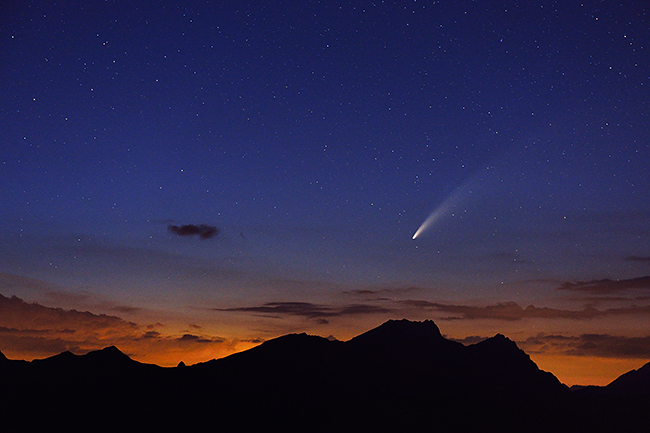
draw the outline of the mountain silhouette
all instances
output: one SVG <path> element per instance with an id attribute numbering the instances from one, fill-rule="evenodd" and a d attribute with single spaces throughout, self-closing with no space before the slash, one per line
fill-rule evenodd
<path id="1" fill-rule="evenodd" d="M 302 334 L 291 334 L 270 340 L 252 349 L 223 358 L 194 365 L 165 368 L 136 362 L 113 346 L 79 356 L 66 352 L 46 359 L 29 362 L 10 360 L 0 353 L 0 430 L 5 431 L 212 431 L 255 431 L 259 430 L 324 432 L 381 431 L 442 431 L 446 432 L 491 431 L 507 432 L 608 431 L 617 426 L 642 429 L 648 426 L 648 398 L 638 398 L 634 386 L 647 387 L 648 366 L 623 376 L 609 386 L 588 392 L 570 391 L 551 374 L 543 371 L 512 341 L 500 334 L 469 347 L 444 338 L 435 323 L 391 320 L 346 342 Z"/>
<path id="2" fill-rule="evenodd" d="M 637 370 L 633 370 L 622 375 L 605 387 L 604 392 L 608 395 L 646 397 L 650 395 L 650 363 L 648 363 Z"/>

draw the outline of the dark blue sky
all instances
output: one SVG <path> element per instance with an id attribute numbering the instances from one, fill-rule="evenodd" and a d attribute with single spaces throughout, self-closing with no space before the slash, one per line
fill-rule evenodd
<path id="1" fill-rule="evenodd" d="M 270 4 L 255 2 L 66 1 L 54 3 L 20 1 L 3 3 L 0 21 L 0 126 L 2 146 L 0 157 L 0 272 L 56 285 L 58 291 L 103 299 L 87 307 L 101 313 L 118 304 L 188 317 L 217 333 L 225 320 L 197 307 L 252 308 L 270 302 L 299 302 L 322 305 L 348 305 L 350 293 L 404 290 L 392 300 L 422 300 L 482 305 L 504 302 L 579 309 L 595 301 L 557 291 L 564 282 L 637 279 L 650 273 L 649 225 L 650 99 L 650 27 L 647 2 L 454 1 L 354 2 L 277 1 Z M 362 320 L 376 321 L 374 314 L 417 316 L 425 313 L 382 305 L 374 297 Z M 219 229 L 209 240 L 168 231 L 169 225 L 205 225 Z M 54 302 L 20 285 L 5 285 L 0 292 L 56 306 Z M 268 331 L 324 326 L 296 313 L 306 321 L 278 326 L 278 320 L 255 325 Z M 412 235 L 432 212 L 438 212 L 434 223 L 413 241 Z M 637 302 L 639 293 L 626 293 L 621 302 Z"/>

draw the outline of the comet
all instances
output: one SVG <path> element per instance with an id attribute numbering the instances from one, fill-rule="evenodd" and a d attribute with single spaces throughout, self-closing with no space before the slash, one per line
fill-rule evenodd
<path id="1" fill-rule="evenodd" d="M 471 194 L 472 191 L 462 187 L 460 187 L 444 200 L 439 206 L 434 209 L 415 232 L 412 237 L 413 241 L 424 232 L 430 228 L 439 221 L 452 210 L 454 209 L 464 196 L 463 192 L 466 191 Z"/>
<path id="2" fill-rule="evenodd" d="M 415 232 L 412 237 L 413 241 L 422 233 L 428 228 L 434 224 L 442 216 L 443 212 L 440 205 L 440 207 L 433 211 L 425 220 Z"/>
<path id="3" fill-rule="evenodd" d="M 487 182 L 494 182 L 495 177 L 494 172 L 506 170 L 508 165 L 512 164 L 510 156 L 513 152 L 506 150 L 500 153 L 493 159 L 469 177 L 446 197 L 429 215 L 414 233 L 412 239 L 414 240 L 419 237 L 426 231 L 438 223 L 448 215 L 454 216 L 456 209 L 460 203 L 472 196 L 476 196 L 477 192 L 485 188 Z M 525 150 L 529 147 L 525 145 Z"/>

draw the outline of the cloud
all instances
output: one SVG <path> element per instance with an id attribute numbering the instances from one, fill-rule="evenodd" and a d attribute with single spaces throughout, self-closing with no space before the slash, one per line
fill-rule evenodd
<path id="1" fill-rule="evenodd" d="M 60 308 L 46 307 L 36 303 L 28 303 L 15 296 L 8 298 L 0 294 L 0 326 L 15 327 L 19 329 L 31 329 L 58 332 L 65 329 L 86 330 L 91 330 L 98 335 L 106 336 L 116 333 L 124 333 L 137 331 L 138 327 L 135 323 L 128 322 L 118 317 L 101 314 L 99 315 L 88 312 L 82 312 L 74 310 L 64 310 Z"/>
<path id="2" fill-rule="evenodd" d="M 530 305 L 524 309 L 514 302 L 505 302 L 482 307 L 476 306 L 445 304 L 419 300 L 407 300 L 401 302 L 405 305 L 422 309 L 436 311 L 453 314 L 453 316 L 443 318 L 443 320 L 456 320 L 465 319 L 469 320 L 482 319 L 492 319 L 510 321 L 517 321 L 526 318 L 591 318 L 601 313 L 598 310 L 588 307 L 581 311 L 576 311 L 552 309 L 544 307 L 540 308 Z"/>
<path id="3" fill-rule="evenodd" d="M 219 338 L 207 338 L 194 335 L 190 334 L 184 334 L 183 336 L 177 339 L 177 341 L 181 342 L 200 343 L 222 343 L 226 340 Z"/>
<path id="4" fill-rule="evenodd" d="M 650 306 L 633 306 L 600 310 L 590 306 L 585 307 L 581 310 L 568 310 L 543 307 L 538 307 L 531 305 L 523 308 L 514 302 L 506 302 L 485 306 L 474 306 L 437 303 L 423 300 L 407 300 L 398 302 L 408 307 L 429 311 L 433 311 L 452 314 L 451 316 L 441 318 L 441 320 L 465 320 L 490 319 L 508 321 L 516 321 L 533 318 L 556 319 L 576 319 L 580 320 L 619 315 L 645 315 L 650 314 Z"/>
<path id="5" fill-rule="evenodd" d="M 7 293 L 37 293 L 39 297 L 57 304 L 73 304 L 80 305 L 88 302 L 93 295 L 85 291 L 75 292 L 64 291 L 62 288 L 48 282 L 15 274 L 0 272 L 0 291 Z"/>
<path id="6" fill-rule="evenodd" d="M 517 344 L 528 353 L 553 353 L 572 356 L 585 356 L 607 358 L 650 359 L 650 336 L 642 337 L 633 337 L 617 336 L 606 334 L 583 334 L 578 336 L 548 335 L 540 334 Z"/>
<path id="7" fill-rule="evenodd" d="M 650 262 L 650 256 L 638 256 L 632 255 L 630 256 L 626 256 L 624 260 L 626 261 L 633 262 Z"/>
<path id="8" fill-rule="evenodd" d="M 256 344 L 260 344 L 267 340 L 260 338 L 255 338 L 251 339 L 243 339 L 239 341 L 252 343 Z"/>
<path id="9" fill-rule="evenodd" d="M 608 296 L 604 296 L 593 295 L 589 296 L 585 296 L 581 299 L 587 302 L 593 306 L 610 303 L 628 303 L 632 300 L 641 302 L 649 300 L 650 296 L 637 296 L 632 298 L 624 296 L 614 296 L 616 295 Z"/>
<path id="10" fill-rule="evenodd" d="M 245 342 L 231 341 L 215 336 L 185 334 L 181 336 L 165 334 L 152 329 L 156 326 L 143 326 L 115 316 L 48 307 L 35 303 L 29 303 L 15 296 L 9 298 L 0 294 L 0 350 L 10 359 L 31 359 L 48 357 L 67 350 L 77 353 L 84 353 L 113 345 L 138 360 L 172 366 L 183 360 L 190 363 L 201 362 L 218 357 L 225 356 L 237 350 L 250 347 L 254 344 L 254 338 Z"/>
<path id="11" fill-rule="evenodd" d="M 198 235 L 202 239 L 209 239 L 215 237 L 219 235 L 220 231 L 217 227 L 208 225 L 198 225 L 189 224 L 180 226 L 174 225 L 168 225 L 168 231 L 175 234 L 179 236 L 191 236 Z"/>
<path id="12" fill-rule="evenodd" d="M 331 317 L 363 315 L 382 313 L 388 313 L 393 310 L 386 308 L 363 304 L 353 304 L 335 307 L 328 305 L 322 305 L 305 302 L 269 302 L 260 306 L 248 307 L 240 307 L 224 309 L 215 309 L 215 311 L 225 311 L 238 312 L 259 313 L 277 318 L 281 318 L 281 316 L 296 316 L 318 320 L 322 323 L 327 323 L 326 319 Z"/>
<path id="13" fill-rule="evenodd" d="M 377 297 L 381 295 L 397 296 L 410 293 L 422 291 L 423 289 L 419 287 L 410 286 L 408 287 L 396 288 L 364 289 L 346 290 L 342 292 L 345 296 L 346 295 L 361 297 Z M 381 297 L 376 299 L 382 299 Z"/>
<path id="14" fill-rule="evenodd" d="M 281 315 L 302 316 L 310 318 L 326 317 L 332 315 L 332 311 L 330 307 L 304 302 L 272 302 L 254 307 L 240 307 L 225 309 L 215 309 L 218 311 L 231 311 L 244 312 L 261 313 L 274 316 L 279 318 Z"/>
<path id="15" fill-rule="evenodd" d="M 152 339 L 161 337 L 162 335 L 160 332 L 156 331 L 148 331 L 144 333 L 141 338 L 146 339 L 152 338 L 150 339 Z"/>
<path id="16" fill-rule="evenodd" d="M 85 290 L 73 292 L 44 281 L 13 274 L 0 272 L 0 292 L 29 293 L 33 298 L 36 293 L 37 301 L 61 306 L 74 307 L 75 309 L 84 308 L 99 308 L 105 311 L 109 310 L 119 313 L 133 313 L 143 310 L 140 308 L 131 306 L 116 304 L 98 295 Z"/>
<path id="17" fill-rule="evenodd" d="M 10 298 L 0 295 L 0 349 L 5 353 L 22 353 L 35 356 L 50 355 L 66 350 L 88 350 L 104 347 L 104 343 L 135 338 L 139 332 L 139 326 L 115 316 L 101 315 L 73 310 L 46 307 L 36 303 L 28 303 L 14 296 Z"/>
<path id="18" fill-rule="evenodd" d="M 58 290 L 55 286 L 40 280 L 10 273 L 0 272 L 0 288 L 7 291 L 14 292 L 17 290 L 24 289 L 45 292 Z"/>
<path id="19" fill-rule="evenodd" d="M 569 282 L 565 282 L 556 289 L 579 292 L 584 292 L 592 294 L 609 294 L 634 289 L 650 289 L 650 275 L 636 278 L 620 280 L 613 280 L 607 279 L 587 281 Z"/>
<path id="20" fill-rule="evenodd" d="M 490 337 L 476 336 L 468 336 L 462 339 L 446 337 L 447 338 L 465 345 L 470 345 L 478 343 L 485 340 Z"/>

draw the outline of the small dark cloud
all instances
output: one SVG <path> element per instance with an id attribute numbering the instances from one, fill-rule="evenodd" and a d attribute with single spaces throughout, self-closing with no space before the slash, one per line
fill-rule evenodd
<path id="1" fill-rule="evenodd" d="M 617 280 L 606 279 L 589 281 L 567 282 L 561 284 L 557 289 L 562 290 L 580 292 L 584 292 L 592 294 L 609 294 L 634 289 L 650 289 L 650 275 L 636 278 Z"/>
<path id="2" fill-rule="evenodd" d="M 382 290 L 359 289 L 358 289 L 357 290 L 343 291 L 344 294 L 354 295 L 363 296 L 377 295 L 377 294 L 382 292 Z"/>
<path id="3" fill-rule="evenodd" d="M 336 307 L 328 305 L 322 305 L 305 302 L 270 302 L 260 306 L 248 307 L 241 307 L 225 309 L 214 309 L 217 311 L 228 311 L 237 312 L 260 313 L 272 317 L 279 318 L 284 315 L 291 316 L 297 316 L 315 320 L 324 324 L 328 323 L 327 318 L 331 317 L 360 315 L 382 313 L 390 313 L 392 310 L 386 308 L 363 304 L 353 304 Z"/>
<path id="4" fill-rule="evenodd" d="M 156 331 L 146 331 L 142 336 L 142 338 L 147 339 L 156 339 L 161 337 L 161 333 Z"/>
<path id="5" fill-rule="evenodd" d="M 341 292 L 345 295 L 359 297 L 372 298 L 377 300 L 380 299 L 386 299 L 380 296 L 388 296 L 392 297 L 411 293 L 416 292 L 422 291 L 422 288 L 418 287 L 410 286 L 409 287 L 387 288 L 372 289 L 370 288 L 350 290 L 345 290 Z"/>
<path id="6" fill-rule="evenodd" d="M 159 322 L 155 322 L 157 323 L 151 324 L 146 325 L 146 328 L 149 329 L 153 329 L 157 327 L 164 327 L 165 325 Z"/>
<path id="7" fill-rule="evenodd" d="M 633 262 L 650 262 L 650 256 L 637 256 L 631 255 L 633 256 L 626 256 L 624 260 L 626 261 Z"/>
<path id="8" fill-rule="evenodd" d="M 132 313 L 137 312 L 142 310 L 141 308 L 121 305 L 116 305 L 111 307 L 110 308 L 110 309 L 119 313 Z"/>
<path id="9" fill-rule="evenodd" d="M 183 336 L 177 339 L 177 341 L 187 343 L 222 343 L 225 341 L 224 340 L 217 338 L 210 339 L 190 334 L 184 334 Z"/>
<path id="10" fill-rule="evenodd" d="M 207 343 L 212 342 L 208 339 L 202 338 L 198 336 L 190 334 L 185 334 L 177 340 L 182 342 L 203 343 Z"/>
<path id="11" fill-rule="evenodd" d="M 215 237 L 219 235 L 220 231 L 217 227 L 208 225 L 200 225 L 189 224 L 180 226 L 176 225 L 168 225 L 168 231 L 179 236 L 192 236 L 196 235 L 202 239 L 209 239 Z"/>

